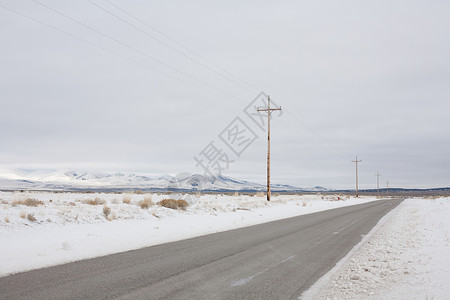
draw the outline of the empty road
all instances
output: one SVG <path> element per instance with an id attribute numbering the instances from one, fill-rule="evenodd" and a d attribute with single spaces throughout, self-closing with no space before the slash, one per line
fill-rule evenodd
<path id="1" fill-rule="evenodd" d="M 398 205 L 403 200 L 384 200 L 325 211 L 244 228 L 141 249 L 28 272 L 0 278 L 0 299 L 200 299 L 292 299 L 297 297 L 328 271 L 360 241 L 363 235 L 367 234 L 385 214 Z"/>

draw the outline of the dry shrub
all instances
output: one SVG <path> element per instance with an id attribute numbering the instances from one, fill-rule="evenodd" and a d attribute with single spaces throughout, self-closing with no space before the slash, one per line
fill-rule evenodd
<path id="1" fill-rule="evenodd" d="M 307 204 L 305 200 L 302 201 L 302 206 L 305 207 L 306 207 Z"/>
<path id="2" fill-rule="evenodd" d="M 264 192 L 260 191 L 256 193 L 256 197 L 264 197 L 265 196 Z"/>
<path id="3" fill-rule="evenodd" d="M 8 204 L 8 201 L 2 199 L 0 200 L 1 204 Z"/>
<path id="4" fill-rule="evenodd" d="M 130 204 L 131 202 L 131 197 L 129 196 L 123 196 L 122 201 L 124 204 Z"/>
<path id="5" fill-rule="evenodd" d="M 10 222 L 9 216 L 8 218 L 7 215 L 4 219 L 5 222 L 8 223 Z"/>
<path id="6" fill-rule="evenodd" d="M 21 218 L 25 219 L 26 215 L 26 213 L 27 212 L 24 211 L 20 212 L 20 218 Z"/>
<path id="7" fill-rule="evenodd" d="M 105 205 L 103 208 L 103 213 L 107 219 L 111 212 L 111 208 Z"/>
<path id="8" fill-rule="evenodd" d="M 13 201 L 12 205 L 15 206 L 19 205 L 23 205 L 37 207 L 39 205 L 43 205 L 43 201 L 40 201 L 32 198 L 28 198 L 24 200 L 17 200 Z"/>
<path id="9" fill-rule="evenodd" d="M 188 202 L 184 200 L 177 200 L 177 207 L 183 210 L 186 210 L 187 206 L 188 206 Z"/>
<path id="10" fill-rule="evenodd" d="M 164 199 L 160 201 L 159 200 L 158 205 L 160 205 L 167 208 L 174 209 L 176 210 L 178 206 L 177 201 L 173 199 Z"/>
<path id="11" fill-rule="evenodd" d="M 27 213 L 27 218 L 30 222 L 34 222 L 38 220 L 34 217 L 34 214 L 30 213 L 28 215 Z"/>
<path id="12" fill-rule="evenodd" d="M 143 194 L 145 193 L 141 190 L 137 190 L 133 193 L 138 194 Z"/>
<path id="13" fill-rule="evenodd" d="M 96 199 L 87 199 L 82 201 L 82 203 L 92 205 L 103 205 L 107 202 L 106 201 L 98 197 L 94 198 Z"/>
<path id="14" fill-rule="evenodd" d="M 145 197 L 143 200 L 139 201 L 138 205 L 143 209 L 147 209 L 151 206 L 153 205 L 152 198 L 150 197 Z"/>

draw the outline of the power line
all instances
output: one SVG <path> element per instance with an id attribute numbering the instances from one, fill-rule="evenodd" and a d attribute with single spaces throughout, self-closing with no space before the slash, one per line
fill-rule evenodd
<path id="1" fill-rule="evenodd" d="M 10 8 L 4 6 L 0 4 L 0 7 L 6 10 L 25 18 L 64 34 L 72 38 L 85 43 L 93 47 L 97 48 L 114 55 L 124 59 L 151 70 L 156 72 L 167 76 L 182 83 L 193 86 L 199 89 L 210 92 L 210 90 L 208 90 L 203 87 L 170 74 L 148 65 L 137 60 L 124 55 L 117 52 L 113 50 L 109 49 L 80 37 L 47 23 L 37 19 L 33 17 Z M 237 101 L 234 102 L 238 103 Z"/>
<path id="2" fill-rule="evenodd" d="M 381 175 L 378 171 L 377 174 L 374 176 L 377 176 L 377 195 L 378 199 L 380 197 L 379 192 L 379 179 Z"/>
<path id="3" fill-rule="evenodd" d="M 389 182 L 391 181 L 386 181 L 386 187 L 387 185 L 386 191 L 386 195 L 389 196 Z"/>
<path id="4" fill-rule="evenodd" d="M 135 52 L 156 62 L 163 65 L 168 68 L 172 70 L 190 78 L 208 87 L 221 93 L 229 96 L 240 101 L 245 101 L 233 95 L 228 92 L 214 86 L 185 72 L 174 67 L 135 48 L 94 28 L 53 8 L 37 0 L 31 0 L 49 10 L 70 20 L 90 30 L 95 32 L 100 35 L 117 43 L 124 47 L 125 47 Z"/>
<path id="5" fill-rule="evenodd" d="M 96 7 L 102 10 L 108 14 L 120 20 L 135 29 L 143 33 L 147 36 L 161 43 L 177 53 L 183 56 L 200 65 L 210 71 L 222 77 L 236 85 L 250 92 L 254 92 L 254 90 L 250 89 L 236 81 L 215 70 L 207 65 L 188 55 L 179 50 L 171 45 L 136 26 L 123 18 L 114 13 L 102 6 L 90 0 L 86 0 L 90 3 Z"/>
<path id="6" fill-rule="evenodd" d="M 109 0 L 103 0 L 113 6 L 125 14 L 129 16 L 147 27 L 161 35 L 175 44 L 186 50 L 192 54 L 193 54 L 199 58 L 213 66 L 232 77 L 252 88 L 258 92 L 262 91 L 261 89 L 237 76 L 228 71 L 211 61 L 206 58 L 197 52 L 184 45 L 168 35 L 146 22 L 138 18 L 129 12 L 120 7 L 116 4 Z"/>
<path id="7" fill-rule="evenodd" d="M 270 125 L 271 113 L 274 111 L 282 111 L 281 107 L 279 108 L 275 108 L 271 109 L 270 106 L 270 96 L 268 96 L 268 104 L 267 108 L 258 108 L 257 111 L 259 112 L 264 111 L 262 112 L 267 112 L 268 120 L 268 133 L 267 160 L 267 201 L 270 201 L 271 194 L 270 183 Z"/>
<path id="8" fill-rule="evenodd" d="M 363 161 L 357 159 L 357 155 L 356 157 L 356 160 L 351 162 L 355 162 L 356 166 L 356 197 L 359 197 L 358 190 L 358 163 Z"/>

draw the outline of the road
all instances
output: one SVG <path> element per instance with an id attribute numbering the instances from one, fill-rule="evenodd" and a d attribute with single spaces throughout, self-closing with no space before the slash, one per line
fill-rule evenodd
<path id="1" fill-rule="evenodd" d="M 297 297 L 328 271 L 360 241 L 363 235 L 367 234 L 385 214 L 398 205 L 403 200 L 383 200 L 325 211 L 244 228 L 97 258 L 18 274 L 0 278 L 0 299 L 200 299 L 292 299 Z"/>

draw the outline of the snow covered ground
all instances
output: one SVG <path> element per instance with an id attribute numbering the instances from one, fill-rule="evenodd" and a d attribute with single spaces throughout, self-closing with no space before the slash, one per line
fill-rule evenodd
<path id="1" fill-rule="evenodd" d="M 256 196 L 238 195 L 234 196 L 218 195 L 207 195 L 187 196 L 186 200 L 192 203 L 186 210 L 175 210 L 155 205 L 142 209 L 138 204 L 145 199 L 151 199 L 154 204 L 165 198 L 181 199 L 186 195 L 139 194 L 99 194 L 26 192 L 22 193 L 0 192 L 0 276 L 22 271 L 60 264 L 73 261 L 105 255 L 237 228 L 319 211 L 371 201 L 376 198 L 355 198 L 351 197 L 310 195 L 298 196 L 273 196 L 269 203 L 263 195 Z M 107 218 L 103 210 L 106 205 L 112 210 Z M 34 206 L 26 206 L 33 203 L 32 199 L 43 202 Z"/>
<path id="2" fill-rule="evenodd" d="M 283 195 L 272 197 L 272 202 L 267 202 L 263 196 L 234 195 L 197 195 L 193 196 L 153 194 L 73 193 L 60 193 L 28 192 L 22 193 L 0 192 L 0 276 L 33 269 L 140 248 L 144 247 L 285 218 L 334 208 L 368 202 L 377 199 L 368 197 L 356 198 L 343 196 L 299 195 Z M 450 198 L 432 199 L 408 199 L 381 220 L 377 226 L 332 270 L 303 295 L 302 299 L 450 299 Z M 147 208 L 141 208 L 139 202 L 151 199 L 154 204 L 165 198 L 184 199 L 191 203 L 185 211 L 169 209 L 155 204 Z M 27 199 L 35 199 L 37 206 L 27 206 Z M 108 216 L 103 213 L 106 205 L 111 210 Z"/>
<path id="3" fill-rule="evenodd" d="M 407 199 L 400 206 L 385 217 L 374 230 L 333 269 L 300 298 L 303 299 L 450 299 L 450 198 L 440 198 L 436 199 Z"/>

